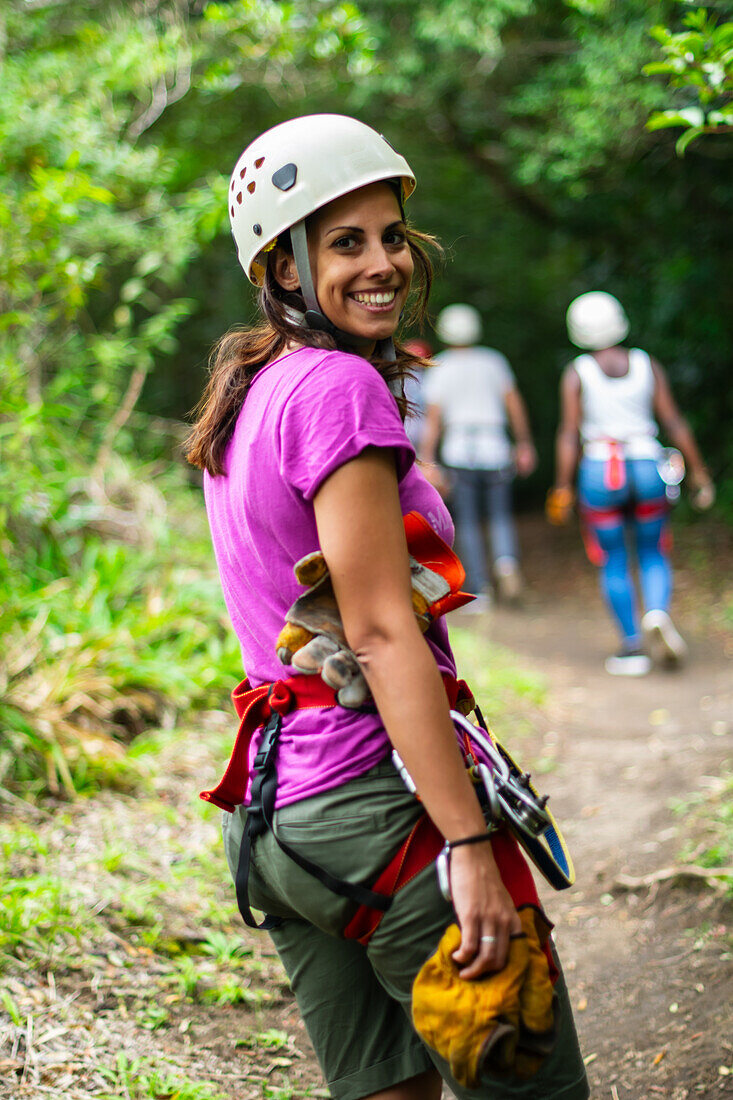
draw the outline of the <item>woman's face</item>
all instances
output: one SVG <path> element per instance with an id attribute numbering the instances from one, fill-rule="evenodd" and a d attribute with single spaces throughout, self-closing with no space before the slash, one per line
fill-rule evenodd
<path id="1" fill-rule="evenodd" d="M 384 183 L 375 183 L 350 193 L 334 201 L 314 215 L 308 229 L 309 250 L 316 293 L 321 309 L 332 323 L 345 332 L 376 341 L 390 337 L 394 333 L 408 294 L 414 266 L 398 201 L 391 187 Z"/>

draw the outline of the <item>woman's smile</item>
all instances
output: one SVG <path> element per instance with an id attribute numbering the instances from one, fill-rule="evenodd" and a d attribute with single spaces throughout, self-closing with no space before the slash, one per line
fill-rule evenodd
<path id="1" fill-rule="evenodd" d="M 392 288 L 379 291 L 364 291 L 354 292 L 350 297 L 360 304 L 372 309 L 380 311 L 391 309 L 396 297 L 396 288 Z"/>

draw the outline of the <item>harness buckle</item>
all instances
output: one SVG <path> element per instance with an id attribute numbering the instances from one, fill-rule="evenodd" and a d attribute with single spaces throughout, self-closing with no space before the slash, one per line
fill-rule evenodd
<path id="1" fill-rule="evenodd" d="M 282 719 L 280 714 L 273 710 L 264 727 L 261 741 L 253 762 L 253 770 L 258 772 L 267 771 L 273 761 Z"/>

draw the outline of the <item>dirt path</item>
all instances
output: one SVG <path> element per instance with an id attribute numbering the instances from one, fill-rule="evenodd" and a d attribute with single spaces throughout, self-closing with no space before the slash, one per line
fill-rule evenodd
<path id="1" fill-rule="evenodd" d="M 670 802 L 710 788 L 727 758 L 729 770 L 733 729 L 733 677 L 731 641 L 716 620 L 713 602 L 699 585 L 718 586 L 714 574 L 701 583 L 683 570 L 678 575 L 679 626 L 690 642 L 691 658 L 685 670 L 672 674 L 659 671 L 637 680 L 607 676 L 602 660 L 615 646 L 614 634 L 598 594 L 594 573 L 578 558 L 574 532 L 547 532 L 532 518 L 522 526 L 528 591 L 521 611 L 495 609 L 475 630 L 510 648 L 547 677 L 550 690 L 535 749 L 550 769 L 541 781 L 562 821 L 577 866 L 577 885 L 565 895 L 544 891 L 548 909 L 557 922 L 557 938 L 566 968 L 595 1098 L 704 1097 L 733 1093 L 733 1025 L 730 940 L 726 943 L 723 913 L 713 892 L 662 885 L 630 891 L 617 889 L 619 875 L 640 876 L 672 864 L 685 841 L 685 819 L 671 813 Z"/>

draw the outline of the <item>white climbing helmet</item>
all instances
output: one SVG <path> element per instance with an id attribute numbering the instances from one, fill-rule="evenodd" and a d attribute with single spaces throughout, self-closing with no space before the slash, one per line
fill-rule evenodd
<path id="1" fill-rule="evenodd" d="M 581 295 L 572 301 L 567 311 L 566 320 L 569 338 L 577 347 L 588 350 L 597 350 L 619 344 L 629 333 L 629 322 L 621 303 L 611 294 L 604 292 L 589 292 Z"/>
<path id="2" fill-rule="evenodd" d="M 469 346 L 475 344 L 481 336 L 481 320 L 478 312 L 472 305 L 456 303 L 444 308 L 438 316 L 436 326 L 437 335 L 443 343 L 456 346 Z"/>
<path id="3" fill-rule="evenodd" d="M 415 179 L 407 161 L 394 150 L 387 140 L 369 126 L 351 117 L 334 114 L 316 114 L 295 118 L 277 125 L 259 136 L 244 150 L 233 171 L 229 192 L 229 211 L 232 231 L 241 265 L 252 284 L 261 286 L 264 280 L 267 253 L 273 246 L 279 234 L 303 221 L 310 214 L 333 200 L 370 183 L 397 178 L 401 180 L 403 202 L 414 191 Z"/>

